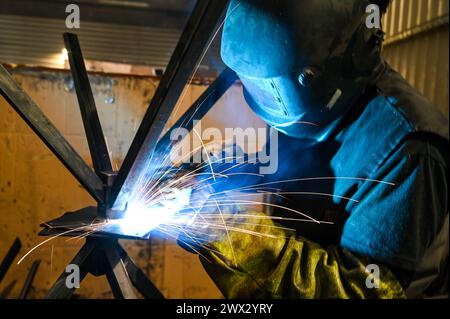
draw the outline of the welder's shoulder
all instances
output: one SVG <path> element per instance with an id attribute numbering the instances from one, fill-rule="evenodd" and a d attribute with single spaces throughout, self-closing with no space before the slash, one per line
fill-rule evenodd
<path id="1" fill-rule="evenodd" d="M 395 71 L 389 68 L 376 84 L 380 94 L 368 104 L 355 126 L 361 130 L 358 139 L 366 140 L 366 149 L 363 154 L 366 164 L 365 171 L 370 172 L 370 178 L 394 183 L 393 187 L 385 184 L 367 183 L 355 194 L 360 202 L 352 209 L 343 231 L 340 245 L 354 252 L 402 269 L 413 270 L 421 260 L 427 248 L 441 228 L 448 210 L 447 203 L 449 153 L 448 148 L 448 123 L 444 116 L 429 101 L 413 88 Z"/>
<path id="2" fill-rule="evenodd" d="M 442 113 L 426 98 L 414 88 L 397 72 L 387 65 L 387 71 L 376 81 L 376 86 L 381 96 L 385 101 L 384 105 L 385 111 L 395 113 L 396 117 L 401 119 L 402 124 L 406 127 L 410 134 L 415 134 L 438 138 L 449 141 L 449 130 L 448 121 Z"/>
<path id="3" fill-rule="evenodd" d="M 375 84 L 378 94 L 367 106 L 363 116 L 365 124 L 364 135 L 373 136 L 372 140 L 376 141 L 372 146 L 377 144 L 378 162 L 373 164 L 378 167 L 387 161 L 395 154 L 396 157 L 427 157 L 447 166 L 448 158 L 448 152 L 449 130 L 448 121 L 442 113 L 432 103 L 409 84 L 398 72 L 387 66 L 386 70 Z"/>
<path id="4" fill-rule="evenodd" d="M 420 156 L 433 157 L 440 162 L 445 162 L 446 154 L 448 154 L 448 121 L 436 107 L 403 79 L 402 76 L 388 66 L 384 73 L 375 84 L 378 94 L 368 103 L 356 122 L 349 128 L 347 136 L 351 143 L 344 143 L 345 149 L 356 155 L 355 161 L 360 161 L 352 166 L 361 168 L 357 173 L 361 175 L 365 172 L 375 173 L 386 162 L 398 160 L 402 158 Z"/>
<path id="5" fill-rule="evenodd" d="M 342 247 L 359 254 L 371 257 L 375 260 L 404 269 L 413 270 L 421 260 L 427 248 L 441 228 L 448 209 L 447 181 L 449 160 L 448 151 L 448 123 L 444 116 L 425 98 L 413 88 L 395 71 L 388 69 L 377 83 L 379 95 L 370 102 L 354 126 L 357 130 L 351 132 L 359 134 L 352 138 L 365 148 L 361 153 L 363 172 L 370 172 L 369 178 L 391 182 L 396 186 L 384 184 L 366 183 L 360 187 L 355 196 L 360 201 L 351 210 L 343 231 L 341 242 Z"/>

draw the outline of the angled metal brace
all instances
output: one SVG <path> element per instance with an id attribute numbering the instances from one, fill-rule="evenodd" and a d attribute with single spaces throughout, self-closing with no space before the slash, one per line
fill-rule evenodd
<path id="1" fill-rule="evenodd" d="M 42 111 L 24 91 L 19 86 L 4 67 L 0 65 L 0 93 L 38 136 L 66 167 L 72 174 L 100 204 L 104 202 L 103 184 L 101 180 L 92 170 L 45 115 Z"/>
<path id="2" fill-rule="evenodd" d="M 212 108 L 216 103 L 235 82 L 238 78 L 235 72 L 228 68 L 226 68 L 212 84 L 208 88 L 180 118 L 173 126 L 159 141 L 156 148 L 156 154 L 160 155 L 167 154 L 167 150 L 171 147 L 172 142 L 170 136 L 173 128 L 183 128 L 191 132 L 194 127 L 194 122 L 203 118 Z"/>
<path id="3" fill-rule="evenodd" d="M 105 243 L 103 248 L 105 252 L 106 261 L 109 263 L 109 267 L 107 268 L 106 275 L 114 296 L 117 299 L 135 299 L 137 298 L 128 273 L 122 257 L 117 249 L 118 245 L 116 242 L 109 242 Z"/>
<path id="4" fill-rule="evenodd" d="M 115 298 L 122 299 L 136 299 L 135 287 L 145 298 L 163 299 L 164 297 L 148 278 L 145 275 L 133 262 L 126 252 L 120 245 L 117 239 L 105 238 L 92 238 L 88 237 L 85 244 L 72 261 L 71 264 L 79 266 L 80 273 L 80 283 L 84 278 L 89 273 L 95 276 L 101 276 L 105 275 L 108 281 Z M 46 298 L 51 299 L 67 299 L 72 297 L 75 289 L 67 287 L 66 281 L 70 274 L 63 272 L 47 294 Z"/>
<path id="5" fill-rule="evenodd" d="M 63 36 L 69 59 L 70 67 L 74 82 L 76 92 L 82 117 L 84 127 L 95 172 L 100 176 L 102 172 L 107 172 L 112 171 L 112 167 L 107 146 L 99 118 L 88 76 L 84 62 L 82 53 L 77 35 L 66 32 Z"/>
<path id="6" fill-rule="evenodd" d="M 89 259 L 91 255 L 95 248 L 95 246 L 93 242 L 88 239 L 81 249 L 73 259 L 70 264 L 79 266 L 80 276 L 80 283 L 89 272 Z M 70 274 L 64 271 L 63 272 L 54 284 L 45 297 L 45 299 L 67 299 L 71 298 L 76 288 L 68 288 L 66 284 L 66 280 Z"/>
<path id="7" fill-rule="evenodd" d="M 14 260 L 18 254 L 22 246 L 21 242 L 19 238 L 16 238 L 0 265 L 0 282 L 1 282 L 9 269 Z"/>
<path id="8" fill-rule="evenodd" d="M 137 267 L 132 260 L 125 251 L 119 244 L 118 249 L 130 279 L 135 288 L 147 299 L 164 299 L 164 297 L 158 289 L 147 277 L 140 268 Z"/>
<path id="9" fill-rule="evenodd" d="M 146 172 L 150 166 L 155 148 L 163 130 L 186 84 L 193 75 L 198 64 L 209 47 L 224 17 L 228 0 L 198 0 L 190 19 L 182 35 L 161 81 L 130 148 L 112 188 L 111 195 L 111 203 L 114 208 L 119 210 L 124 209 L 130 193 L 142 174 Z"/>
<path id="10" fill-rule="evenodd" d="M 26 299 L 32 287 L 34 279 L 38 270 L 41 260 L 38 260 L 34 261 L 30 270 L 28 274 L 24 285 L 20 293 L 19 299 Z"/>

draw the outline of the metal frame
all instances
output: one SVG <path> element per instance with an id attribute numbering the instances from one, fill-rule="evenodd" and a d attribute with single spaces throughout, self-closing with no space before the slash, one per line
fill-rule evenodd
<path id="1" fill-rule="evenodd" d="M 75 34 L 65 33 L 63 36 L 68 55 L 70 65 L 83 122 L 91 156 L 96 174 L 101 176 L 102 172 L 112 172 L 112 167 L 108 150 L 101 125 L 90 84 L 78 38 Z"/>
<path id="2" fill-rule="evenodd" d="M 20 239 L 16 238 L 7 253 L 0 265 L 0 284 L 5 276 L 7 272 L 10 268 L 14 260 L 17 256 L 22 246 Z M 24 285 L 21 290 L 19 297 L 19 299 L 27 299 L 28 294 L 32 287 L 33 281 L 37 272 L 41 261 L 36 259 L 33 263 L 25 281 Z M 14 281 L 5 288 L 0 296 L 0 299 L 6 298 L 6 294 L 9 294 L 15 285 L 17 281 Z"/>
<path id="3" fill-rule="evenodd" d="M 0 284 L 1 282 L 5 276 L 11 265 L 18 254 L 22 246 L 21 242 L 19 238 L 16 238 L 15 240 L 9 249 L 6 255 L 2 261 L 0 265 Z"/>
<path id="4" fill-rule="evenodd" d="M 30 270 L 25 281 L 25 283 L 20 293 L 19 298 L 20 299 L 26 299 L 32 287 L 33 282 L 41 262 L 41 260 L 35 260 L 32 265 Z"/>
<path id="5" fill-rule="evenodd" d="M 159 138 L 186 84 L 191 78 L 205 53 L 208 49 L 225 16 L 228 0 L 198 0 L 191 17 L 182 35 L 155 94 L 134 139 L 111 190 L 111 199 L 114 208 L 121 210 L 125 208 L 127 197 L 132 190 L 140 176 L 146 171 L 153 158 L 153 154 Z"/>
<path id="6" fill-rule="evenodd" d="M 108 152 L 78 40 L 76 34 L 64 34 L 64 38 L 86 135 L 93 164 L 95 170 L 91 169 L 32 100 L 18 85 L 4 67 L 0 66 L 0 92 L 40 138 L 88 191 L 98 203 L 97 208 L 87 208 L 80 210 L 83 214 L 72 213 L 69 218 L 78 217 L 80 223 L 100 218 L 108 218 L 107 212 L 113 209 L 123 209 L 126 205 L 127 197 L 140 175 L 144 173 L 160 151 L 171 146 L 168 133 L 159 139 L 164 128 L 184 88 L 193 75 L 218 31 L 225 15 L 228 0 L 198 0 L 196 5 L 152 100 L 119 172 L 113 172 Z M 106 276 L 116 298 L 136 298 L 133 286 L 146 298 L 163 298 L 163 296 L 141 270 L 137 268 L 118 242 L 118 238 L 129 238 L 112 232 L 88 236 L 85 244 L 71 262 L 80 266 L 81 280 L 89 273 Z M 236 80 L 236 74 L 227 68 L 209 88 L 176 123 L 174 127 L 184 127 L 191 130 L 194 120 L 201 119 Z M 48 293 L 47 298 L 70 298 L 75 290 L 67 288 L 65 282 L 67 274 L 63 273 Z M 61 218 L 43 225 L 42 235 L 61 233 L 66 230 L 67 213 Z M 66 236 L 76 236 L 75 232 Z"/>
<path id="7" fill-rule="evenodd" d="M 115 298 L 122 299 L 136 299 L 135 288 L 146 298 L 151 299 L 164 299 L 163 295 L 159 292 L 157 288 L 135 264 L 119 244 L 117 239 L 88 237 L 85 244 L 70 263 L 78 266 L 80 270 L 80 281 L 82 281 L 88 273 L 98 276 L 106 275 L 112 291 Z M 69 273 L 63 272 L 46 295 L 46 299 L 69 299 L 73 294 L 76 288 L 68 288 L 66 283 Z"/>
<path id="8" fill-rule="evenodd" d="M 92 170 L 75 150 L 27 94 L 23 91 L 4 67 L 0 65 L 0 93 L 23 119 L 36 134 L 58 158 L 72 174 L 97 202 L 104 203 L 103 184 L 101 180 Z"/>
<path id="9" fill-rule="evenodd" d="M 194 122 L 203 118 L 211 109 L 216 103 L 225 93 L 238 79 L 236 73 L 227 67 L 219 76 L 197 100 L 192 105 L 180 118 L 173 126 L 173 128 L 183 128 L 189 131 L 192 131 L 194 127 Z M 167 149 L 173 146 L 170 136 L 171 130 L 169 130 L 158 142 L 155 153 L 158 155 L 161 153 L 167 154 Z"/>

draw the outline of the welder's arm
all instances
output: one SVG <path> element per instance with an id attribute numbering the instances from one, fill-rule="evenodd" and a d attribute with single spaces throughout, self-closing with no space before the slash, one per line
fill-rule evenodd
<path id="1" fill-rule="evenodd" d="M 208 156 L 205 155 L 205 149 L 201 150 L 190 159 L 190 164 L 183 164 L 182 167 L 187 170 L 195 171 L 203 173 L 203 176 L 198 178 L 200 183 L 204 180 L 208 181 L 216 190 L 221 192 L 234 189 L 256 185 L 260 183 L 268 181 L 268 177 L 260 174 L 261 168 L 261 164 L 251 155 L 244 153 L 242 149 L 235 144 L 225 142 L 222 144 L 206 145 L 205 147 L 208 152 Z M 212 179 L 212 172 L 216 173 L 214 181 Z M 198 162 L 199 157 L 203 159 L 199 164 Z"/>
<path id="2" fill-rule="evenodd" d="M 386 268 L 380 265 L 379 288 L 368 289 L 365 281 L 372 282 L 366 270 L 366 266 L 372 263 L 367 259 L 357 257 L 348 251 L 337 247 L 324 248 L 306 240 L 296 238 L 277 228 L 275 224 L 261 214 L 248 214 L 258 216 L 241 222 L 244 232 L 230 232 L 220 241 L 211 244 L 211 250 L 202 252 L 201 259 L 204 267 L 226 298 L 404 298 L 403 288 L 391 272 Z"/>

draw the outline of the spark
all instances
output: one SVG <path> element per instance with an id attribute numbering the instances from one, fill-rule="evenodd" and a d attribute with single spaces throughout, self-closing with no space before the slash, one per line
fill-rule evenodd
<path id="1" fill-rule="evenodd" d="M 222 214 L 222 211 L 216 199 L 215 202 L 220 216 L 226 232 L 227 238 L 232 252 L 233 262 L 234 260 L 234 265 L 237 266 L 237 260 L 235 254 L 234 248 L 232 243 L 228 228 L 224 218 Z"/>
<path id="2" fill-rule="evenodd" d="M 143 236 L 162 224 L 170 222 L 176 218 L 175 214 L 188 205 L 192 191 L 188 188 L 182 190 L 174 188 L 170 190 L 170 194 L 162 194 L 159 198 L 149 205 L 144 199 L 135 199 L 130 201 L 124 216 L 120 219 L 108 221 L 111 224 L 118 224 L 124 234 L 136 236 Z"/>
<path id="3" fill-rule="evenodd" d="M 204 143 L 201 137 L 198 132 L 194 129 L 193 131 L 197 136 L 202 144 L 203 147 L 206 155 L 207 157 L 208 164 L 209 164 L 213 179 L 216 180 L 216 178 L 212 165 L 209 154 L 208 150 L 204 144 Z"/>
<path id="4" fill-rule="evenodd" d="M 34 251 L 38 248 L 47 243 L 50 241 L 62 236 L 79 231 L 81 231 L 84 229 L 94 227 L 91 225 L 85 225 L 87 226 L 82 226 L 77 228 L 71 229 L 67 231 L 62 232 L 43 241 L 32 248 L 17 262 L 17 266 L 18 265 L 28 256 Z M 105 225 L 103 222 L 101 225 Z"/>
<path id="5" fill-rule="evenodd" d="M 52 243 L 51 249 L 50 264 L 50 270 L 53 271 L 53 256 L 54 250 L 54 246 Z"/>
<path id="6" fill-rule="evenodd" d="M 233 7 L 223 20 L 221 22 L 211 39 L 209 41 L 207 46 L 198 62 L 195 67 L 191 77 L 188 83 L 192 82 L 193 79 L 205 57 L 215 39 L 216 39 L 222 28 L 227 20 L 228 19 L 234 14 L 236 9 L 240 6 L 240 2 L 234 7 Z M 175 108 L 175 112 L 174 110 L 173 115 L 175 117 L 178 112 L 179 108 L 187 93 L 187 90 L 185 89 Z"/>
<path id="7" fill-rule="evenodd" d="M 214 171 L 213 164 L 217 163 L 219 167 L 224 159 L 212 160 L 207 155 L 207 160 L 191 171 L 184 171 L 173 164 L 161 173 L 155 171 L 151 176 L 140 184 L 142 188 L 135 191 L 136 196 L 130 201 L 126 214 L 122 219 L 110 221 L 119 225 L 124 233 L 136 236 L 144 236 L 154 230 L 174 231 L 184 235 L 195 243 L 197 236 L 208 235 L 206 231 L 202 235 L 202 229 L 223 230 L 231 246 L 230 232 L 239 232 L 260 237 L 262 233 L 239 228 L 243 226 L 257 226 L 250 223 L 236 221 L 235 218 L 245 218 L 236 207 L 253 207 L 257 205 L 276 208 L 298 214 L 303 218 L 292 219 L 299 222 L 310 222 L 320 224 L 332 224 L 331 222 L 318 220 L 303 212 L 281 205 L 251 199 L 248 197 L 269 194 L 283 197 L 283 195 L 303 195 L 332 197 L 358 203 L 358 200 L 349 197 L 321 192 L 286 192 L 281 189 L 268 187 L 272 185 L 320 180 L 351 180 L 373 182 L 394 185 L 393 183 L 373 179 L 353 177 L 314 177 L 282 180 L 251 185 L 218 192 L 212 191 L 203 202 L 191 203 L 191 195 L 193 191 L 205 191 L 221 179 L 227 179 L 233 176 L 249 176 L 264 177 L 260 174 L 248 173 L 226 173 L 234 168 L 248 164 L 247 162 L 237 164 L 218 172 Z M 225 214 L 221 209 L 227 207 L 237 210 L 234 215 Z M 287 221 L 287 218 L 272 216 L 266 218 L 276 221 Z M 212 216 L 204 212 L 213 209 L 217 212 Z M 272 229 L 293 230 L 277 226 L 273 226 Z M 202 172 L 208 166 L 211 172 Z M 201 148 L 208 150 L 204 143 Z M 208 183 L 211 178 L 215 183 Z"/>
<path id="8" fill-rule="evenodd" d="M 334 224 L 328 221 L 317 220 L 306 213 L 281 205 L 251 199 L 255 196 L 272 195 L 286 197 L 282 195 L 298 195 L 331 197 L 358 203 L 357 199 L 324 192 L 316 192 L 284 191 L 280 185 L 311 181 L 344 180 L 371 182 L 394 186 L 396 184 L 385 181 L 358 177 L 314 177 L 291 179 L 255 184 L 223 190 L 215 190 L 214 186 L 226 181 L 231 177 L 247 176 L 264 177 L 260 174 L 233 171 L 233 169 L 242 168 L 251 163 L 246 161 L 221 169 L 222 161 L 243 159 L 244 157 L 232 156 L 213 160 L 207 151 L 207 144 L 202 142 L 202 146 L 191 152 L 189 157 L 196 151 L 204 149 L 208 159 L 189 171 L 172 163 L 168 166 L 168 157 L 164 157 L 157 167 L 149 170 L 150 174 L 142 174 L 136 187 L 133 191 L 122 218 L 105 220 L 78 227 L 78 225 L 65 225 L 70 229 L 45 240 L 34 247 L 19 260 L 18 264 L 34 251 L 55 238 L 80 232 L 79 236 L 74 236 L 67 240 L 81 240 L 97 232 L 107 230 L 109 225 L 119 226 L 123 235 L 140 237 L 144 239 L 149 237 L 151 232 L 156 231 L 168 237 L 176 239 L 203 257 L 204 250 L 221 254 L 210 245 L 216 240 L 226 239 L 229 243 L 234 265 L 237 261 L 232 240 L 231 233 L 239 233 L 262 238 L 282 238 L 295 229 L 284 227 L 276 222 L 290 221 L 302 223 Z M 272 207 L 298 214 L 300 218 L 288 218 L 279 216 L 260 215 L 249 211 L 256 206 Z M 193 192 L 205 192 L 205 198 L 193 200 Z M 269 219 L 273 224 L 257 223 Z M 280 230 L 280 233 L 273 234 L 272 230 Z M 210 172 L 204 171 L 209 168 Z M 242 213 L 240 208 L 244 208 Z"/>
<path id="9" fill-rule="evenodd" d="M 245 197 L 250 196 L 260 196 L 261 194 L 272 195 L 306 195 L 317 196 L 330 197 L 347 200 L 352 202 L 359 203 L 359 201 L 351 198 L 334 194 L 323 193 L 317 192 L 282 192 L 284 191 L 276 192 L 269 192 L 260 190 L 256 192 L 258 193 L 245 193 L 243 194 L 233 195 L 233 198 Z M 279 197 L 285 198 L 287 198 L 283 196 Z"/>
<path id="10" fill-rule="evenodd" d="M 282 128 L 291 126 L 295 124 L 306 125 L 322 128 L 321 127 L 319 124 L 311 122 L 303 121 L 294 121 L 292 122 L 288 122 L 276 125 L 273 126 L 276 128 Z"/>

